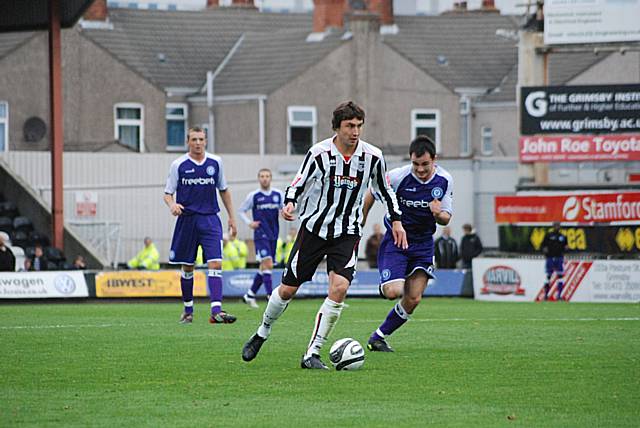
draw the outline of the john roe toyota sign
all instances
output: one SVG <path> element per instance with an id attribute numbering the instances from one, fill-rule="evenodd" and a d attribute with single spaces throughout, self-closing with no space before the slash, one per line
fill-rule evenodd
<path id="1" fill-rule="evenodd" d="M 521 87 L 521 117 L 520 158 L 521 162 L 549 161 L 583 161 L 640 160 L 640 85 L 604 85 Z"/>

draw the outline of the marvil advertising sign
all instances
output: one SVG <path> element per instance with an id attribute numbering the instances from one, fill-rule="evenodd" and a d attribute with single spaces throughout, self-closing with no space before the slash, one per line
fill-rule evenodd
<path id="1" fill-rule="evenodd" d="M 640 132 L 640 85 L 603 85 L 569 86 L 521 87 L 521 135 L 556 134 L 609 134 L 636 133 Z"/>

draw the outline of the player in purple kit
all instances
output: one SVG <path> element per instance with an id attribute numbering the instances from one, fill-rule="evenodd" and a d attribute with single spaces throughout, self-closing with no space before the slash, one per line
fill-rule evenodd
<path id="1" fill-rule="evenodd" d="M 549 296 L 550 284 L 554 271 L 557 276 L 557 301 L 562 300 L 562 294 L 564 282 L 564 254 L 567 249 L 567 237 L 560 232 L 560 222 L 553 222 L 553 230 L 546 234 L 541 245 L 541 249 L 546 258 L 545 267 L 546 278 L 544 284 L 544 300 L 548 300 Z"/>
<path id="2" fill-rule="evenodd" d="M 254 277 L 253 284 L 243 297 L 243 301 L 253 308 L 258 308 L 256 301 L 256 294 L 262 284 L 264 284 L 268 300 L 272 292 L 272 276 L 273 262 L 275 258 L 277 241 L 279 233 L 279 210 L 283 207 L 284 194 L 279 190 L 271 187 L 272 173 L 268 168 L 262 168 L 258 173 L 260 188 L 248 194 L 245 200 L 239 209 L 239 214 L 242 219 L 254 232 L 254 242 L 256 254 L 256 259 L 260 262 L 259 270 Z M 252 220 L 245 214 L 251 210 L 252 214 Z"/>
<path id="3" fill-rule="evenodd" d="M 433 236 L 436 230 L 436 224 L 447 225 L 452 215 L 453 180 L 450 173 L 435 164 L 436 156 L 435 145 L 428 136 L 418 136 L 410 145 L 410 154 L 411 164 L 389 171 L 387 177 L 396 194 L 402 214 L 401 218 L 402 224 L 407 234 L 408 248 L 403 249 L 393 245 L 393 237 L 389 229 L 389 218 L 384 218 L 387 231 L 382 240 L 378 253 L 378 267 L 380 274 L 379 291 L 382 297 L 391 300 L 401 297 L 388 314 L 386 319 L 370 336 L 367 347 L 371 351 L 394 352 L 384 339 L 405 323 L 418 305 L 429 280 L 434 277 L 433 272 L 434 243 Z M 374 201 L 374 196 L 370 191 L 365 198 L 364 209 L 365 219 Z"/>
<path id="4" fill-rule="evenodd" d="M 187 135 L 188 153 L 175 160 L 171 165 L 165 189 L 164 200 L 173 215 L 178 217 L 175 227 L 172 241 L 169 262 L 173 264 L 181 264 L 181 285 L 184 310 L 180 319 L 180 323 L 191 323 L 193 319 L 193 273 L 198 245 L 202 246 L 204 259 L 208 266 L 207 282 L 211 303 L 210 323 L 234 323 L 237 317 L 222 311 L 222 240 L 223 228 L 218 214 L 220 210 L 216 193 L 217 188 L 228 215 L 228 229 L 233 238 L 236 234 L 236 225 L 231 196 L 225 180 L 221 158 L 205 151 L 206 138 L 203 128 L 191 127 Z"/>

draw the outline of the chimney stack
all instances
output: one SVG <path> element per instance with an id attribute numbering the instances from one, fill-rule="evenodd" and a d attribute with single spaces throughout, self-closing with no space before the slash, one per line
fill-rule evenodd
<path id="1" fill-rule="evenodd" d="M 108 16 L 107 0 L 94 0 L 93 2 L 85 12 L 82 19 L 89 21 L 106 21 Z"/>
<path id="2" fill-rule="evenodd" d="M 495 0 L 482 0 L 482 3 L 481 10 L 485 12 L 499 12 L 499 11 L 495 6 Z"/>
<path id="3" fill-rule="evenodd" d="M 250 8 L 254 8 L 255 10 L 256 6 L 254 4 L 254 0 L 232 0 L 232 1 L 231 7 Z"/>
<path id="4" fill-rule="evenodd" d="M 453 12 L 466 12 L 467 10 L 467 1 L 460 1 L 458 2 L 454 2 L 453 7 Z"/>
<path id="5" fill-rule="evenodd" d="M 368 5 L 367 7 L 370 12 L 376 13 L 380 15 L 380 24 L 383 26 L 389 26 L 394 25 L 393 0 L 368 0 Z"/>
<path id="6" fill-rule="evenodd" d="M 342 28 L 344 23 L 344 14 L 346 11 L 346 0 L 314 0 L 313 23 L 313 33 L 324 33 L 329 27 Z"/>
<path id="7" fill-rule="evenodd" d="M 207 0 L 206 7 L 208 9 L 212 8 L 219 7 L 219 0 Z"/>

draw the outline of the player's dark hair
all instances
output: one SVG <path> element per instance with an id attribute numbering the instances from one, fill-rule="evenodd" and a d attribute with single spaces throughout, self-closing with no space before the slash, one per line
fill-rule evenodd
<path id="1" fill-rule="evenodd" d="M 362 108 L 352 101 L 347 101 L 337 106 L 333 112 L 332 123 L 332 129 L 336 130 L 340 128 L 340 123 L 344 120 L 358 119 L 364 121 L 365 117 L 365 113 Z"/>
<path id="2" fill-rule="evenodd" d="M 415 153 L 416 157 L 419 157 L 428 152 L 433 160 L 436 155 L 436 150 L 435 143 L 431 139 L 431 138 L 425 135 L 418 135 L 410 144 L 409 154 L 410 156 Z"/>

